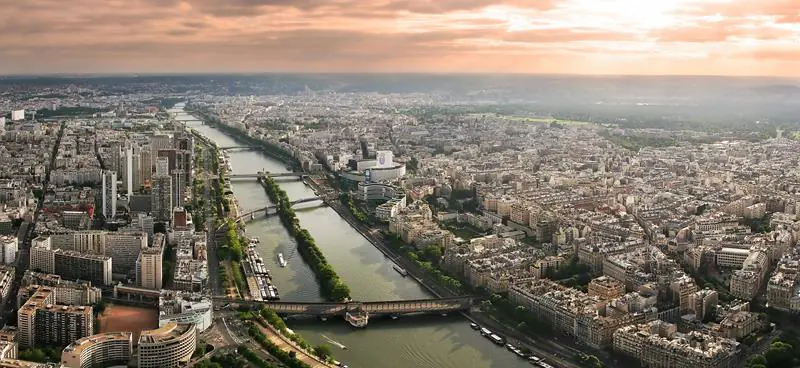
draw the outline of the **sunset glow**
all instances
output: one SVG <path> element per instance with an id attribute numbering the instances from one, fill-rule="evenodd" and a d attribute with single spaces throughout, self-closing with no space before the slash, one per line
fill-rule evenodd
<path id="1" fill-rule="evenodd" d="M 800 76 L 800 3 L 796 0 L 451 0 L 141 0 L 112 1 L 94 0 L 34 0 L 18 1 L 3 0 L 0 16 L 0 74 L 55 72 L 259 72 L 282 71 L 315 72 L 500 72 L 603 74 L 684 74 Z"/>

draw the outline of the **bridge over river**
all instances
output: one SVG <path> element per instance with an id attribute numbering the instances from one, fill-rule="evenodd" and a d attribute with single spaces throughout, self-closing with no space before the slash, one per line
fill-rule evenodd
<path id="1" fill-rule="evenodd" d="M 226 177 L 230 179 L 258 179 L 262 177 L 281 178 L 293 177 L 305 179 L 308 178 L 308 175 L 303 173 L 293 172 L 274 173 L 268 172 L 260 172 L 256 173 L 234 174 L 226 174 Z"/>
<path id="2" fill-rule="evenodd" d="M 252 216 L 258 213 L 263 212 L 267 215 L 277 212 L 277 205 L 270 205 L 265 207 L 249 211 L 242 214 L 237 217 L 236 221 L 246 220 L 247 218 Z M 291 201 L 290 204 L 292 206 L 299 204 L 311 202 L 316 201 L 325 201 L 328 199 L 324 196 L 316 196 L 314 197 L 303 198 Z"/>
<path id="3" fill-rule="evenodd" d="M 476 298 L 470 296 L 446 298 L 409 300 L 363 302 L 355 301 L 337 303 L 331 302 L 323 303 L 269 301 L 265 302 L 223 297 L 214 297 L 215 303 L 228 303 L 242 305 L 264 307 L 271 309 L 280 314 L 291 315 L 305 315 L 326 317 L 345 316 L 351 313 L 360 313 L 365 316 L 374 315 L 390 315 L 455 312 L 469 309 Z"/>

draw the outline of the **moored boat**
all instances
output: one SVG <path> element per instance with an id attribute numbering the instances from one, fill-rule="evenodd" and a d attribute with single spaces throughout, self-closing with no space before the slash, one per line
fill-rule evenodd
<path id="1" fill-rule="evenodd" d="M 352 326 L 358 328 L 364 328 L 368 325 L 369 316 L 367 312 L 363 311 L 353 311 L 352 314 L 349 310 L 345 315 L 345 320 Z"/>
<path id="2" fill-rule="evenodd" d="M 401 267 L 397 265 L 395 265 L 393 266 L 394 270 L 395 270 L 403 276 L 407 276 L 408 272 L 404 269 Z"/>

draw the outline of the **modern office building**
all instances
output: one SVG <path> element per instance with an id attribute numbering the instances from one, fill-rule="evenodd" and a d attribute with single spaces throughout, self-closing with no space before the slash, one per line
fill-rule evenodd
<path id="1" fill-rule="evenodd" d="M 157 151 L 157 155 L 159 159 L 165 158 L 167 161 L 167 169 L 166 174 L 171 173 L 178 168 L 177 165 L 178 160 L 177 159 L 177 151 L 171 148 L 169 149 L 161 149 Z M 157 162 L 157 171 L 159 168 Z"/>
<path id="2" fill-rule="evenodd" d="M 152 214 L 157 221 L 170 222 L 173 208 L 172 179 L 169 175 L 160 175 L 156 174 L 153 178 L 151 195 L 152 197 Z"/>
<path id="3" fill-rule="evenodd" d="M 11 121 L 17 121 L 24 120 L 25 118 L 25 110 L 23 109 L 19 110 L 15 110 L 11 111 Z"/>
<path id="4" fill-rule="evenodd" d="M 155 161 L 155 168 L 154 175 L 158 175 L 162 176 L 169 175 L 170 171 L 169 166 L 169 159 L 166 157 L 157 157 Z"/>
<path id="5" fill-rule="evenodd" d="M 17 358 L 18 354 L 18 343 L 11 341 L 0 341 L 0 360 L 12 360 Z"/>
<path id="6" fill-rule="evenodd" d="M 30 251 L 30 261 L 29 266 L 30 270 L 51 274 L 54 273 L 54 257 L 51 245 L 51 237 L 40 236 L 32 241 Z"/>
<path id="7" fill-rule="evenodd" d="M 16 271 L 15 267 L 10 266 L 6 265 L 0 265 L 0 305 L 4 305 L 10 295 L 14 280 Z"/>
<path id="8" fill-rule="evenodd" d="M 84 253 L 100 254 L 104 254 L 106 249 L 106 231 L 99 231 L 91 230 L 89 231 L 81 231 L 73 233 L 73 247 L 63 247 L 69 250 L 73 250 Z"/>
<path id="9" fill-rule="evenodd" d="M 117 177 L 116 172 L 112 171 L 104 171 L 102 177 L 102 215 L 108 219 L 114 218 L 116 214 L 116 209 L 117 191 L 116 187 Z"/>
<path id="10" fill-rule="evenodd" d="M 173 212 L 173 226 L 176 227 L 180 227 L 187 226 L 187 214 L 186 210 L 182 207 L 178 206 L 180 207 L 175 207 L 174 211 Z"/>
<path id="11" fill-rule="evenodd" d="M 64 367 L 77 368 L 105 367 L 116 365 L 126 366 L 132 355 L 133 349 L 132 332 L 109 332 L 88 336 L 80 339 L 67 346 L 62 352 L 61 363 Z"/>
<path id="12" fill-rule="evenodd" d="M 162 134 L 158 134 L 151 137 L 150 142 L 152 152 L 159 152 L 160 150 L 169 149 L 173 147 L 172 138 L 168 135 Z"/>
<path id="13" fill-rule="evenodd" d="M 140 185 L 149 188 L 151 184 L 153 172 L 153 157 L 152 152 L 149 148 L 145 148 L 140 151 L 139 159 L 140 157 L 139 172 L 139 179 Z"/>
<path id="14" fill-rule="evenodd" d="M 147 248 L 148 244 L 148 234 L 144 232 L 110 232 L 106 234 L 106 242 L 105 255 L 112 258 L 112 272 L 122 274 L 129 273 L 135 271 L 136 263 L 138 256 L 142 249 Z"/>
<path id="15" fill-rule="evenodd" d="M 16 259 L 16 254 L 18 250 L 18 241 L 17 237 L 12 235 L 13 236 L 0 236 L 0 263 L 10 265 L 15 263 Z"/>
<path id="16" fill-rule="evenodd" d="M 75 251 L 66 251 L 60 250 L 52 250 L 53 256 L 54 271 L 49 273 L 57 274 L 68 280 L 84 280 L 89 281 L 96 285 L 110 285 L 112 281 L 112 260 L 109 256 L 90 254 L 86 254 Z"/>
<path id="17" fill-rule="evenodd" d="M 140 152 L 133 155 L 132 162 L 132 185 L 134 193 L 140 192 L 141 188 L 142 188 L 143 184 L 141 177 L 141 172 L 140 168 L 142 163 L 141 160 L 141 156 Z"/>
<path id="18" fill-rule="evenodd" d="M 124 158 L 125 161 L 124 182 L 127 196 L 133 194 L 133 163 L 134 151 L 132 146 L 128 145 L 125 149 L 125 153 Z"/>
<path id="19" fill-rule="evenodd" d="M 66 228 L 73 230 L 86 230 L 91 225 L 89 216 L 87 211 L 61 211 L 61 224 Z"/>
<path id="20" fill-rule="evenodd" d="M 197 343 L 196 339 L 197 329 L 191 324 L 180 324 L 175 322 L 172 322 L 153 330 L 142 331 L 138 341 L 138 364 L 139 368 L 175 368 L 187 363 L 190 359 L 196 347 Z"/>
<path id="21" fill-rule="evenodd" d="M 180 323 L 193 324 L 197 328 L 198 332 L 202 332 L 210 327 L 213 321 L 213 314 L 212 299 L 199 293 L 193 293 L 170 290 L 162 290 L 159 299 L 159 327 L 164 326 L 172 322 Z"/>
<path id="22" fill-rule="evenodd" d="M 122 158 L 122 143 L 118 141 L 114 141 L 110 143 L 109 154 L 109 161 L 106 165 L 107 169 L 116 173 L 120 173 L 123 171 Z"/>
<path id="23" fill-rule="evenodd" d="M 185 199 L 186 181 L 186 175 L 184 171 L 180 169 L 176 169 L 171 172 L 173 196 L 172 199 L 173 206 L 183 206 Z"/>
<path id="24" fill-rule="evenodd" d="M 159 290 L 162 288 L 162 263 L 164 248 L 160 247 L 149 247 L 151 248 L 142 249 L 136 266 L 137 270 L 137 282 L 141 288 Z"/>

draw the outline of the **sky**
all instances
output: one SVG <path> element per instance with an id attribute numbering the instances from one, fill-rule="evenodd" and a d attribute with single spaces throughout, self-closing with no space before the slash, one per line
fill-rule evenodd
<path id="1" fill-rule="evenodd" d="M 0 0 L 0 74 L 77 73 L 337 72 L 527 73 L 594 74 L 800 76 L 800 0 Z"/>

